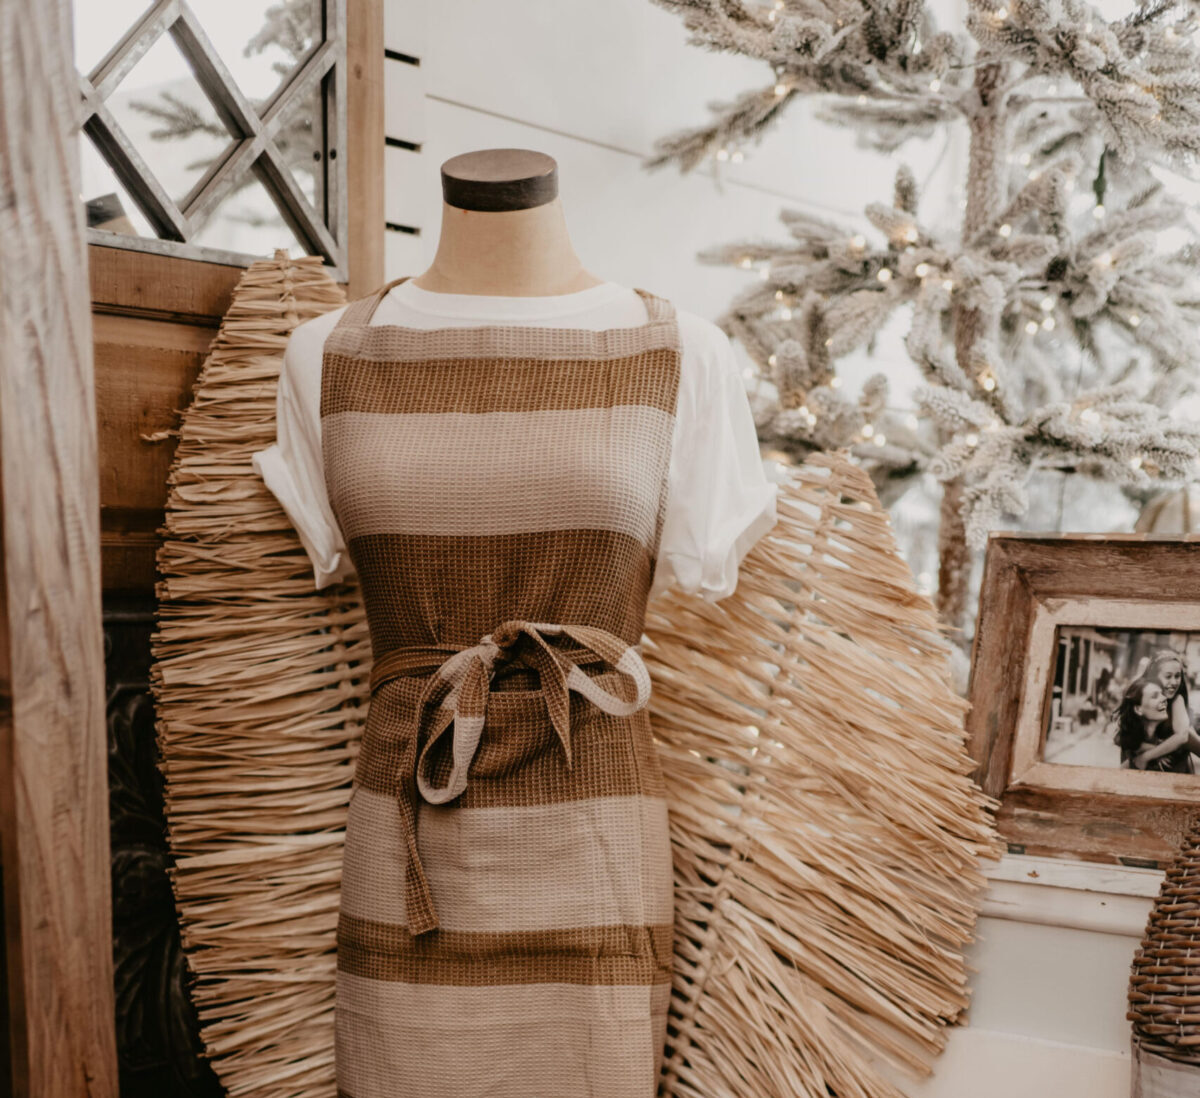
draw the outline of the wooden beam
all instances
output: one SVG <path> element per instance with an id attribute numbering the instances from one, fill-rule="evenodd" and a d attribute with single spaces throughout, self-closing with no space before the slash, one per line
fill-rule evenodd
<path id="1" fill-rule="evenodd" d="M 72 57 L 71 0 L 0 0 L 0 237 L 5 243 L 0 268 L 0 856 L 2 860 L 9 1075 L 0 1087 L 19 1098 L 116 1098 L 117 1080 L 112 955 L 103 642 L 101 616 L 96 420 L 87 267 L 78 153 L 80 105 Z"/>
<path id="2" fill-rule="evenodd" d="M 346 58 L 347 118 L 343 150 L 347 157 L 348 223 L 347 229 L 348 295 L 351 299 L 367 294 L 384 282 L 384 150 L 385 146 L 383 0 L 347 0 L 347 54 Z"/>

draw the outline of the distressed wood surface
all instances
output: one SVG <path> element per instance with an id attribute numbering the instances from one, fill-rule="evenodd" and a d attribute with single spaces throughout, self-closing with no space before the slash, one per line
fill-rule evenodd
<path id="1" fill-rule="evenodd" d="M 88 247 L 89 275 L 93 311 L 98 314 L 111 314 L 190 324 L 212 329 L 211 338 L 231 300 L 233 290 L 246 268 L 157 255 L 121 248 L 92 245 Z"/>
<path id="2" fill-rule="evenodd" d="M 109 1098 L 117 1093 L 110 902 L 103 649 L 101 622 L 96 426 L 87 267 L 79 179 L 76 99 L 69 0 L 0 0 L 0 235 L 5 258 L 0 267 L 0 521 L 3 527 L 0 593 L 0 846 L 3 857 L 8 1000 L 12 1023 L 10 1092 L 22 1098 Z"/>
<path id="3" fill-rule="evenodd" d="M 1093 768 L 1030 765 L 1031 751 L 1040 757 L 1042 697 L 1026 697 L 1027 691 L 1045 692 L 1049 668 L 1030 666 L 1037 614 L 1055 616 L 1061 601 L 1088 606 L 1085 623 L 1127 624 L 1136 601 L 1139 624 L 1152 620 L 1148 600 L 1160 602 L 1164 627 L 1200 629 L 1200 536 L 1110 535 L 994 534 L 989 541 L 982 585 L 969 692 L 972 707 L 967 719 L 970 752 L 977 765 L 975 776 L 987 794 L 1002 800 L 996 825 L 1013 850 L 1031 855 L 1066 856 L 1112 863 L 1161 865 L 1172 858 L 1200 801 L 1200 779 L 1189 783 L 1171 775 L 1141 775 L 1141 787 L 1134 795 L 1110 787 L 1123 776 L 1114 771 L 1114 780 L 1097 780 Z M 1036 714 L 1036 726 L 1026 719 L 1020 748 L 1022 706 Z M 1014 758 L 1025 772 L 1014 778 Z M 1105 619 L 1106 603 L 1113 613 Z"/>
<path id="4" fill-rule="evenodd" d="M 344 144 L 347 157 L 347 188 L 349 193 L 347 250 L 349 274 L 347 294 L 350 299 L 370 293 L 384 281 L 385 216 L 384 207 L 384 59 L 383 0 L 347 0 L 347 130 Z"/>
<path id="5" fill-rule="evenodd" d="M 994 536 L 988 544 L 974 640 L 969 691 L 971 706 L 967 719 L 970 753 L 978 765 L 975 776 L 986 794 L 998 798 L 1006 787 L 1011 763 L 1012 742 L 1018 718 L 1023 681 L 1020 674 L 1032 624 L 1034 604 L 1030 588 L 1010 555 L 1007 542 Z"/>

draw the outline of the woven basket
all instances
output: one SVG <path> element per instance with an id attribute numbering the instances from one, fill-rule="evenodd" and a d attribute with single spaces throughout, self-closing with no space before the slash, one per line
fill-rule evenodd
<path id="1" fill-rule="evenodd" d="M 987 818 L 994 805 L 972 782 L 961 719 L 965 705 L 949 686 L 948 644 L 901 558 L 867 476 L 835 455 L 801 466 L 780 493 L 780 522 L 744 559 L 738 591 L 715 605 L 670 589 L 648 606 L 643 651 L 653 679 L 651 716 L 668 780 L 677 905 L 676 974 L 662 1089 L 665 1096 L 902 1098 L 883 1071 L 888 1065 L 924 1075 L 968 1001 L 962 945 L 970 940 L 984 883 L 975 859 L 1001 850 Z M 274 441 L 274 390 L 284 346 L 295 324 L 341 303 L 341 293 L 315 260 L 279 257 L 248 269 L 198 380 L 173 467 L 162 546 L 153 674 L 175 892 L 205 1047 L 228 1094 L 261 1098 L 335 1098 L 332 1023 L 338 890 L 348 791 L 366 710 L 370 647 L 357 585 L 313 589 L 310 562 L 281 508 L 251 468 L 250 454 Z"/>
<path id="2" fill-rule="evenodd" d="M 1148 1075 L 1171 1076 L 1172 1086 L 1179 1087 L 1184 1076 L 1189 1081 L 1186 1090 L 1151 1090 L 1143 1086 L 1143 1093 L 1200 1094 L 1200 815 L 1192 823 L 1173 862 L 1167 870 L 1131 968 L 1128 1018 L 1132 1023 L 1136 1080 L 1138 1064 L 1149 1065 Z M 1155 1065 L 1159 1058 L 1172 1064 Z"/>

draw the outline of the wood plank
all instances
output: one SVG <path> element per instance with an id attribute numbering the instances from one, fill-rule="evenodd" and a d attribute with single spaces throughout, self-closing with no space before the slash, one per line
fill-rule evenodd
<path id="1" fill-rule="evenodd" d="M 245 268 L 190 260 L 125 249 L 91 245 L 88 249 L 91 296 L 95 312 L 165 320 L 175 320 L 217 327 L 232 298 L 233 291 Z"/>
<path id="2" fill-rule="evenodd" d="M 383 0 L 347 0 L 347 131 L 344 146 L 349 197 L 349 216 L 347 244 L 349 278 L 347 292 L 350 299 L 365 295 L 384 281 L 384 97 Z"/>
<path id="3" fill-rule="evenodd" d="M 95 362 L 99 463 L 102 581 L 105 592 L 152 593 L 156 579 L 155 557 L 167 494 L 166 480 L 178 439 L 169 432 L 178 427 L 182 410 L 191 402 L 193 387 L 214 333 L 213 328 L 116 316 L 96 317 Z"/>
<path id="4" fill-rule="evenodd" d="M 967 716 L 968 749 L 978 766 L 975 776 L 988 796 L 999 797 L 1007 784 L 1023 686 L 1024 657 L 1033 621 L 1034 602 L 1032 592 L 1010 554 L 1007 541 L 993 536 L 987 548 L 973 648 L 968 695 L 972 706 Z"/>
<path id="5" fill-rule="evenodd" d="M 384 43 L 386 49 L 417 58 L 425 57 L 427 51 L 428 31 L 428 0 L 388 0 L 385 10 Z"/>
<path id="6" fill-rule="evenodd" d="M 425 215 L 430 212 L 429 203 L 421 201 L 431 175 L 437 176 L 430 159 L 423 154 L 405 148 L 387 147 L 385 151 L 385 173 L 386 185 L 385 216 L 386 222 L 417 228 L 436 239 L 439 227 L 437 223 L 429 224 Z"/>
<path id="7" fill-rule="evenodd" d="M 395 59 L 387 59 L 385 67 L 385 111 L 387 136 L 416 144 L 422 144 L 427 136 L 425 101 L 427 67 Z"/>
<path id="8" fill-rule="evenodd" d="M 12 1071 L 4 1089 L 20 1098 L 115 1098 L 118 1088 L 114 1015 L 103 640 L 101 618 L 96 425 L 86 251 L 78 156 L 79 103 L 71 53 L 70 0 L 0 0 L 0 235 L 6 251 L 0 273 L 0 816 Z"/>
<path id="9" fill-rule="evenodd" d="M 1017 536 L 1005 534 L 1002 539 L 1007 560 L 1020 571 L 1038 599 L 1087 597 L 1123 599 L 1132 598 L 1195 601 L 1200 597 L 1200 535 L 1040 535 Z"/>
<path id="10" fill-rule="evenodd" d="M 1000 834 L 1020 853 L 1041 856 L 1070 856 L 1088 861 L 1164 868 L 1174 859 L 1198 808 L 1195 803 L 1136 798 L 1031 787 L 1010 789 L 1004 795 L 996 823 Z"/>

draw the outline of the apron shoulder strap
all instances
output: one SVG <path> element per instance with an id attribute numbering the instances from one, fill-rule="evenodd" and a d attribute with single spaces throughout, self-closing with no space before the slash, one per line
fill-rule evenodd
<path id="1" fill-rule="evenodd" d="M 668 300 L 642 288 L 634 287 L 635 291 L 642 299 L 647 311 L 650 323 L 669 320 L 676 314 L 673 304 Z"/>
<path id="2" fill-rule="evenodd" d="M 404 276 L 389 282 L 374 292 L 358 299 L 350 303 L 343 312 L 333 330 L 368 325 L 381 300 L 394 287 L 407 280 L 412 276 Z"/>

